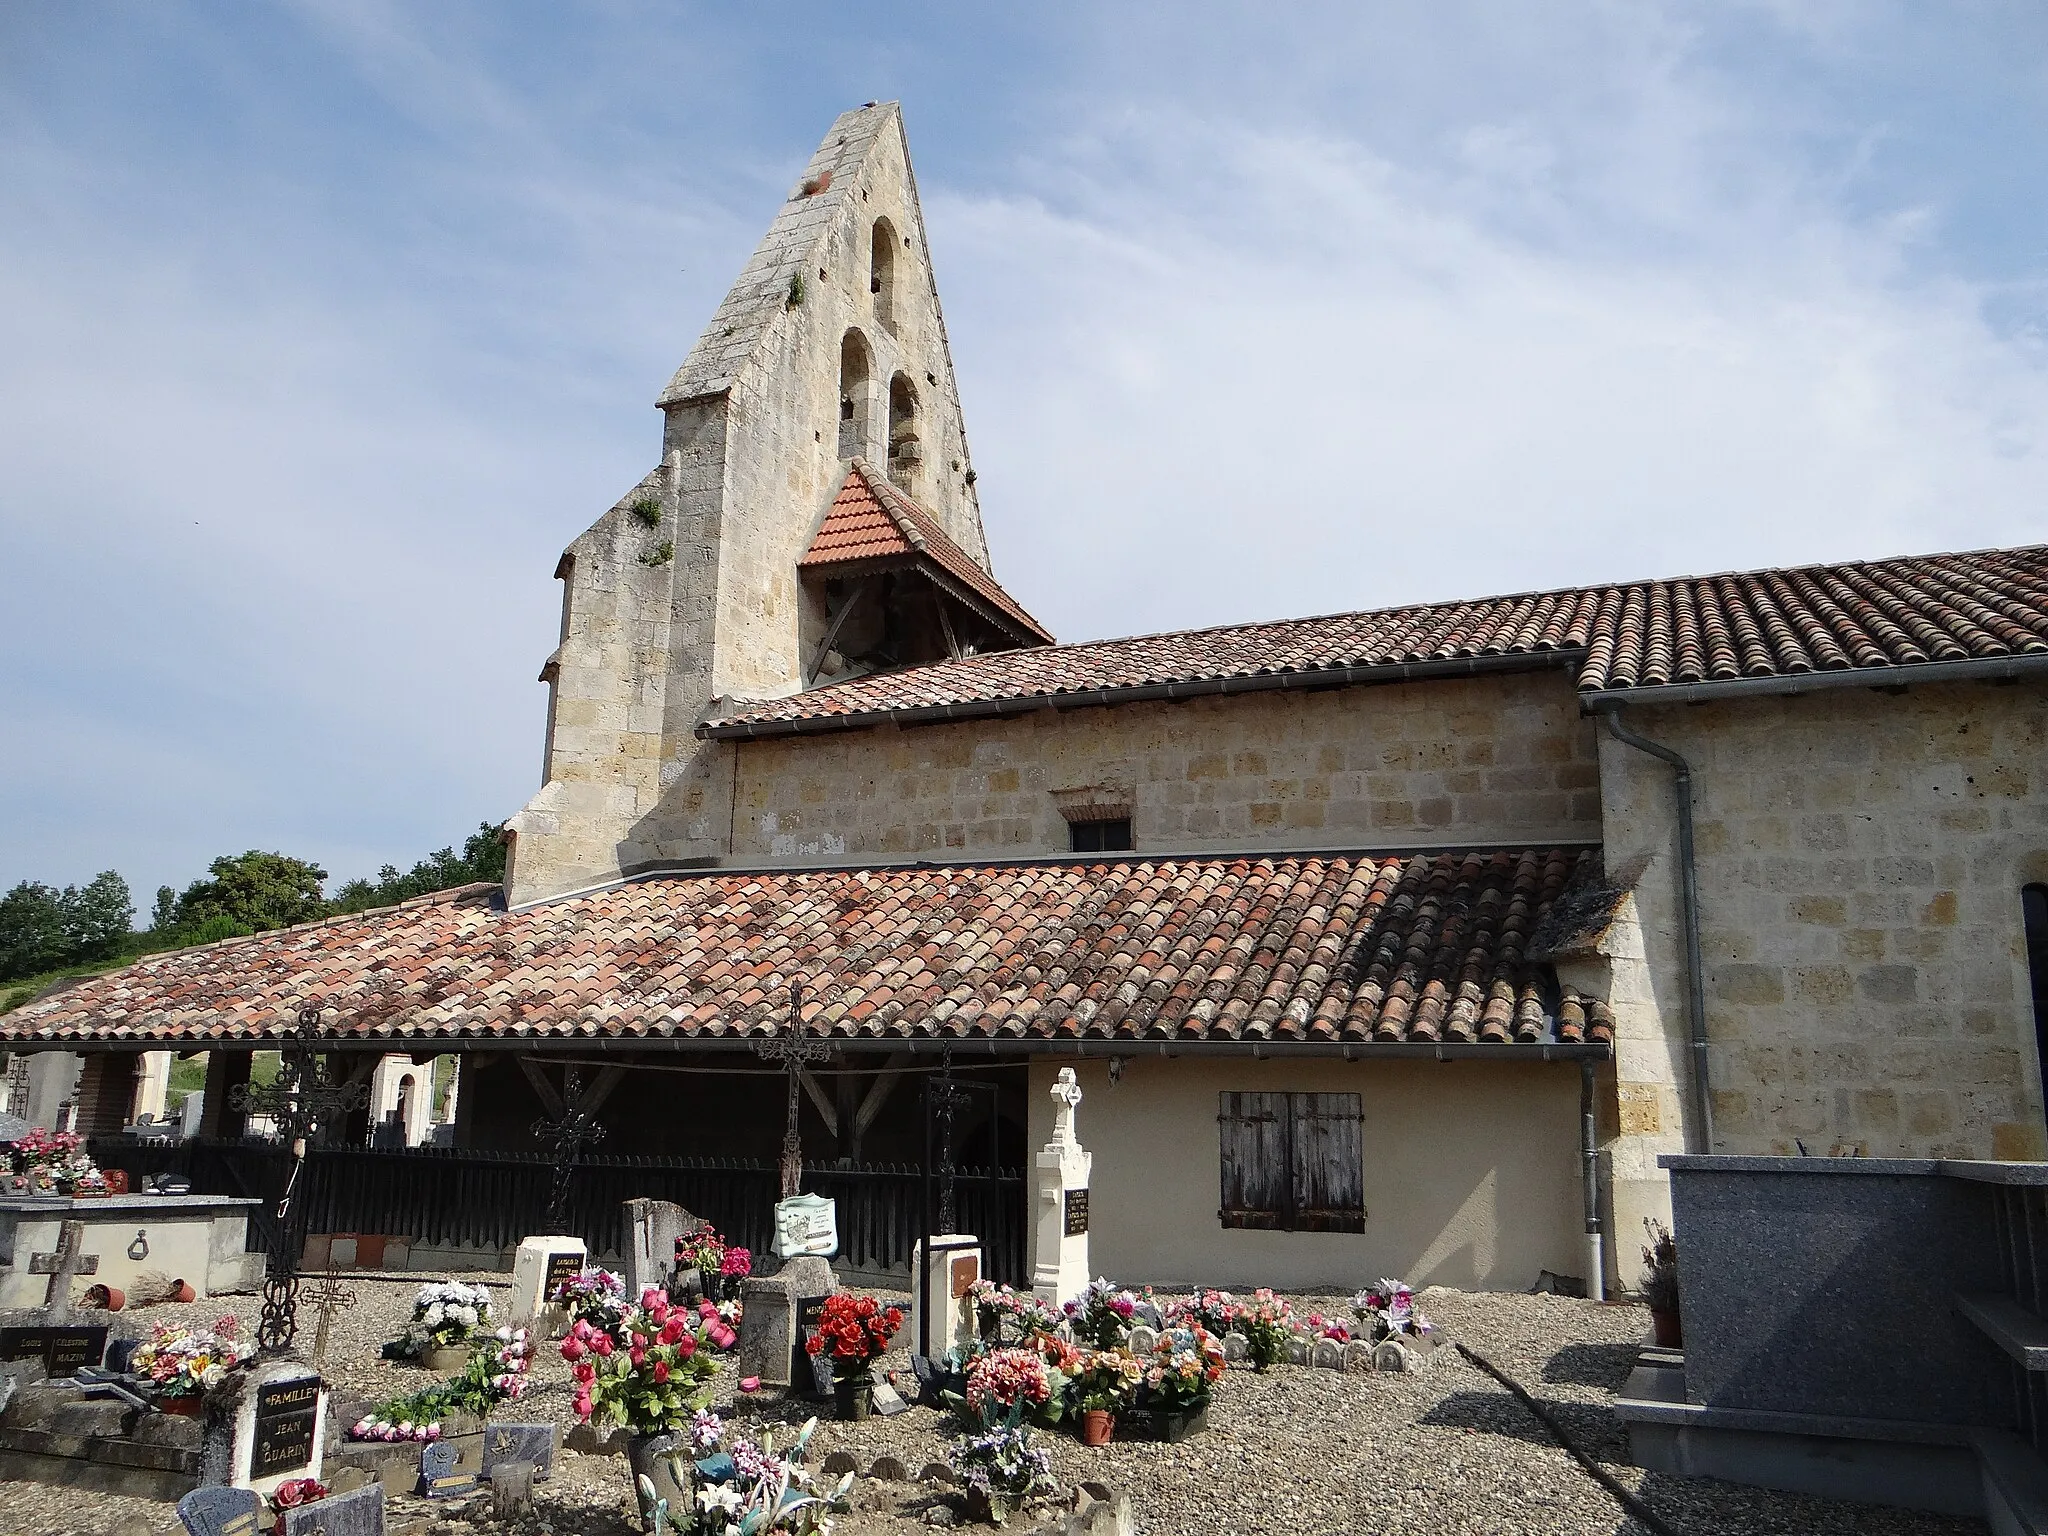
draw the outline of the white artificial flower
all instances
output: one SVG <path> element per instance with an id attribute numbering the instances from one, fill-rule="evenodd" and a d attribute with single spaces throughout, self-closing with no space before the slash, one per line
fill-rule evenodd
<path id="1" fill-rule="evenodd" d="M 706 1486 L 697 1492 L 697 1502 L 704 1513 L 721 1512 L 729 1515 L 739 1510 L 742 1502 L 740 1493 L 729 1485 L 720 1484 Z"/>

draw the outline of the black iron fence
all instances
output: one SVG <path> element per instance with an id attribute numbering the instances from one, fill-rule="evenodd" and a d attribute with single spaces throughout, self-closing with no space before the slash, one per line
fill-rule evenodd
<path id="1" fill-rule="evenodd" d="M 554 1163 L 545 1155 L 429 1147 L 399 1150 L 317 1146 L 310 1148 L 295 1203 L 304 1210 L 307 1232 L 398 1235 L 418 1244 L 489 1250 L 507 1248 L 543 1229 Z M 670 1200 L 713 1223 L 728 1240 L 764 1255 L 769 1249 L 780 1174 L 775 1163 L 727 1159 L 589 1155 L 576 1161 L 566 1228 L 598 1254 L 623 1251 L 622 1204 L 633 1197 Z M 842 1261 L 858 1269 L 908 1272 L 913 1245 L 924 1228 L 919 1207 L 921 1172 L 915 1165 L 826 1166 L 805 1168 L 805 1191 L 836 1200 Z M 155 1143 L 114 1136 L 93 1138 L 89 1149 L 101 1167 L 125 1169 L 138 1185 L 142 1176 L 173 1172 L 191 1180 L 194 1192 L 252 1197 L 275 1203 L 291 1164 L 287 1148 L 260 1140 L 198 1139 Z M 1025 1284 L 1025 1176 L 1015 1169 L 961 1168 L 956 1180 L 957 1226 L 982 1238 L 987 1276 L 1005 1284 Z M 259 1206 L 247 1237 L 250 1250 L 261 1250 L 269 1211 Z"/>

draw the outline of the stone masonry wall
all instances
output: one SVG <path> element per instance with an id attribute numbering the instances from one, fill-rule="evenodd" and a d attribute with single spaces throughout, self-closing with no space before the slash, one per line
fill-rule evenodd
<path id="1" fill-rule="evenodd" d="M 1599 836 L 1598 769 L 1592 723 L 1581 717 L 1566 673 L 1544 672 L 1312 692 L 1271 692 L 975 720 L 903 730 L 888 727 L 745 743 L 741 748 L 734 859 L 798 861 L 856 855 L 1029 856 L 1069 851 L 1060 798 L 1131 804 L 1138 850 L 1337 848 L 1445 843 L 1589 840 Z"/>
<path id="2" fill-rule="evenodd" d="M 1715 1152 L 1782 1153 L 1858 1149 L 1870 1156 L 2039 1158 L 2048 1153 L 2024 945 L 2020 886 L 2048 877 L 2048 687 L 2027 683 L 1922 685 L 1902 694 L 1855 690 L 1627 711 L 1628 724 L 1693 762 Z M 1601 733 L 1607 868 L 1649 860 L 1609 953 L 1618 1030 L 1617 1101 L 1609 1110 L 1618 1239 L 1626 1243 L 1663 1197 L 1654 1155 L 1682 1147 L 1686 1038 L 1671 769 Z"/>

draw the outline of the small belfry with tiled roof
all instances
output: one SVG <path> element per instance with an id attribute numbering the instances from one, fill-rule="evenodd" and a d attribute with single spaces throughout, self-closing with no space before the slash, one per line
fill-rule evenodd
<path id="1" fill-rule="evenodd" d="M 698 739 L 699 723 L 739 701 L 774 699 L 817 683 L 1052 639 L 993 577 L 946 333 L 899 107 L 885 102 L 842 114 L 820 144 L 746 267 L 657 401 L 664 418 L 661 461 L 564 552 L 556 572 L 564 585 L 561 641 L 540 674 L 550 688 L 544 787 L 514 819 L 510 887 L 516 901 L 554 895 L 657 862 L 697 860 L 729 852 L 731 776 Z"/>

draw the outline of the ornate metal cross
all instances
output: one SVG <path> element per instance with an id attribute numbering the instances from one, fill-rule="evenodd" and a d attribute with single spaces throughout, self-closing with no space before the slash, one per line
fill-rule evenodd
<path id="1" fill-rule="evenodd" d="M 356 1292 L 340 1284 L 330 1269 L 305 1294 L 319 1312 L 314 1345 L 314 1365 L 324 1373 L 333 1318 L 336 1310 L 345 1311 L 354 1307 L 358 1299 Z"/>
<path id="2" fill-rule="evenodd" d="M 554 1143 L 554 1170 L 546 1222 L 551 1233 L 561 1233 L 567 1221 L 567 1201 L 577 1153 L 585 1143 L 594 1144 L 605 1139 L 606 1129 L 597 1122 L 594 1109 L 585 1106 L 581 1069 L 573 1065 L 565 1067 L 561 1114 L 556 1120 L 536 1119 L 530 1131 L 538 1139 Z"/>
<path id="3" fill-rule="evenodd" d="M 293 1218 L 293 1200 L 310 1139 L 368 1101 L 368 1086 L 360 1081 L 339 1081 L 315 1048 L 322 1014 L 318 1008 L 301 1009 L 293 1039 L 282 1049 L 280 1071 L 272 1084 L 240 1083 L 231 1088 L 228 1104 L 241 1113 L 269 1115 L 291 1150 L 292 1161 L 283 1192 L 275 1208 L 258 1334 L 261 1353 L 275 1355 L 288 1349 L 296 1333 L 300 1233 Z"/>
<path id="4" fill-rule="evenodd" d="M 956 1111 L 972 1102 L 972 1093 L 954 1083 L 950 1040 L 942 1050 L 941 1074 L 931 1093 L 931 1103 L 940 1120 L 939 1188 L 940 1192 L 938 1226 L 941 1233 L 951 1234 L 956 1230 L 956 1168 L 954 1150 L 954 1127 Z"/>
<path id="5" fill-rule="evenodd" d="M 802 1164 L 799 1125 L 799 1096 L 801 1076 L 808 1065 L 825 1061 L 831 1052 L 827 1041 L 807 1035 L 802 1015 L 803 989 L 801 981 L 791 983 L 790 1027 L 781 1035 L 756 1039 L 754 1051 L 765 1060 L 782 1062 L 787 1076 L 786 1128 L 781 1157 L 781 1198 L 791 1198 L 800 1192 Z"/>

